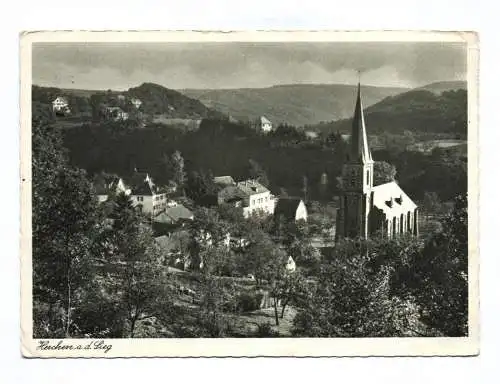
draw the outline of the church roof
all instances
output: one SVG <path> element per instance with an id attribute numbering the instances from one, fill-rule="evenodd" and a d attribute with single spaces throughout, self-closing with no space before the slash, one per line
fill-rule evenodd
<path id="1" fill-rule="evenodd" d="M 404 214 L 417 208 L 417 206 L 401 188 L 395 181 L 373 187 L 372 191 L 373 195 L 373 205 L 382 211 L 388 217 L 392 217 Z"/>
<path id="2" fill-rule="evenodd" d="M 361 94 L 361 88 L 358 82 L 358 87 L 356 104 L 352 123 L 351 146 L 349 153 L 349 159 L 352 161 L 358 160 L 364 163 L 372 161 L 371 153 L 369 149 L 366 131 Z"/>

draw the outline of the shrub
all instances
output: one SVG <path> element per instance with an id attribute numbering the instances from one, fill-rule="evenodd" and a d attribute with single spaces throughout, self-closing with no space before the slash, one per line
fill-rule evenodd
<path id="1" fill-rule="evenodd" d="M 237 298 L 237 309 L 242 312 L 254 311 L 260 308 L 260 303 L 262 298 L 262 294 L 250 293 L 241 293 Z"/>

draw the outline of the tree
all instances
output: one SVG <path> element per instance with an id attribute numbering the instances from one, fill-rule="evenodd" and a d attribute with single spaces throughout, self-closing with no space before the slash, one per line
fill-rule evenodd
<path id="1" fill-rule="evenodd" d="M 304 198 L 304 203 L 307 203 L 308 199 L 308 180 L 307 176 L 304 175 L 302 179 L 302 190 Z"/>
<path id="2" fill-rule="evenodd" d="M 415 335 L 418 330 L 415 325 L 418 321 L 418 314 L 416 306 L 410 299 L 402 298 L 391 294 L 390 283 L 391 269 L 387 264 L 378 265 L 373 263 L 373 259 L 377 256 L 370 243 L 356 240 L 348 240 L 336 245 L 316 276 L 315 282 L 307 287 L 304 297 L 299 303 L 299 311 L 294 320 L 294 327 L 292 332 L 297 336 L 314 337 L 370 337 Z"/>
<path id="3" fill-rule="evenodd" d="M 441 211 L 442 207 L 439 197 L 436 192 L 432 191 L 431 192 L 427 191 L 424 194 L 423 206 L 425 210 L 429 213 L 438 213 Z"/>
<path id="4" fill-rule="evenodd" d="M 171 162 L 173 169 L 173 178 L 177 185 L 183 192 L 185 195 L 185 190 L 186 174 L 185 170 L 184 159 L 179 151 L 175 151 L 171 158 Z"/>
<path id="5" fill-rule="evenodd" d="M 396 174 L 396 168 L 395 166 L 384 161 L 374 161 L 374 175 L 373 184 L 378 185 L 394 181 Z"/>
<path id="6" fill-rule="evenodd" d="M 61 140 L 57 132 L 50 126 L 41 121 L 34 120 L 32 133 L 33 155 L 32 161 L 33 177 L 33 274 L 34 328 L 35 334 L 43 333 L 51 337 L 69 336 L 77 331 L 71 314 L 81 303 L 78 299 L 87 282 L 92 279 L 91 253 L 98 230 L 97 222 L 98 216 L 95 197 L 84 172 L 69 166 L 61 145 Z"/>
<path id="7" fill-rule="evenodd" d="M 125 315 L 125 324 L 124 337 L 134 337 L 137 322 L 159 314 L 170 304 L 169 295 L 166 289 L 168 275 L 162 265 L 160 250 L 154 241 L 151 230 L 141 224 L 140 219 L 129 197 L 122 193 L 117 197 L 112 215 L 113 224 L 108 233 L 108 265 L 113 271 L 108 288 L 115 294 L 117 305 Z"/>
<path id="8" fill-rule="evenodd" d="M 458 195 L 455 200 L 454 210 L 443 220 L 442 230 L 430 238 L 421 252 L 416 254 L 403 266 L 399 270 L 399 278 L 394 282 L 397 288 L 409 292 L 415 296 L 420 308 L 422 321 L 429 326 L 437 330 L 443 335 L 451 337 L 464 336 L 468 335 L 468 226 L 467 199 L 465 195 Z"/>
<path id="9" fill-rule="evenodd" d="M 252 159 L 249 159 L 249 174 L 250 178 L 256 180 L 261 184 L 266 187 L 269 187 L 269 181 L 266 173 L 259 163 Z"/>

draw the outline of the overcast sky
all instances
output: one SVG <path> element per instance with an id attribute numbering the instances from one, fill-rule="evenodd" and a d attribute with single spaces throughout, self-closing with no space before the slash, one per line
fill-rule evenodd
<path id="1" fill-rule="evenodd" d="M 330 83 L 355 84 L 358 78 L 357 69 L 362 71 L 361 82 L 366 85 L 415 87 L 438 81 L 466 80 L 466 48 L 464 44 L 436 43 L 336 43 L 136 43 L 130 44 L 118 43 L 77 43 L 37 44 L 33 46 L 33 84 L 66 88 L 123 90 L 147 82 L 154 82 L 173 89 L 192 88 L 227 88 L 264 87 L 281 84 L 312 83 Z"/>

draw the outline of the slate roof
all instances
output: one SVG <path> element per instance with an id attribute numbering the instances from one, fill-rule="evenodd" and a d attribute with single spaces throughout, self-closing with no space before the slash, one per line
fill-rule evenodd
<path id="1" fill-rule="evenodd" d="M 132 187 L 131 188 L 133 195 L 146 195 L 150 196 L 159 193 L 158 189 L 149 176 L 149 174 L 142 172 L 136 172 L 132 178 L 131 183 Z"/>
<path id="2" fill-rule="evenodd" d="M 232 185 L 236 184 L 234 179 L 230 176 L 217 176 L 219 177 L 214 177 L 214 183 L 216 184 L 225 186 Z"/>
<path id="3" fill-rule="evenodd" d="M 264 193 L 265 192 L 269 192 L 269 189 L 268 189 L 264 186 L 255 180 L 246 180 L 237 183 L 237 187 L 246 195 L 248 196 L 256 194 Z"/>
<path id="4" fill-rule="evenodd" d="M 270 120 L 268 120 L 265 116 L 261 116 L 260 118 L 261 124 L 272 124 Z"/>
<path id="5" fill-rule="evenodd" d="M 191 211 L 179 203 L 177 206 L 171 207 L 166 208 L 166 210 L 154 218 L 155 222 L 172 224 L 176 223 L 180 220 L 192 220 L 194 216 L 192 211 Z"/>
<path id="6" fill-rule="evenodd" d="M 361 88 L 359 82 L 358 85 L 357 98 L 352 124 L 352 131 L 350 139 L 351 141 L 349 155 L 351 161 L 357 160 L 363 162 L 361 163 L 371 162 L 372 158 L 368 143 L 361 96 Z"/>
<path id="7" fill-rule="evenodd" d="M 118 177 L 114 176 L 110 176 L 108 177 L 101 177 L 94 181 L 94 185 L 97 195 L 107 195 L 111 192 L 119 192 L 118 189 L 118 185 L 121 179 Z"/>
<path id="8" fill-rule="evenodd" d="M 300 198 L 280 198 L 277 203 L 274 213 L 276 217 L 283 216 L 287 219 L 291 220 L 295 220 L 297 210 L 299 206 L 302 201 Z"/>
<path id="9" fill-rule="evenodd" d="M 415 209 L 417 206 L 400 187 L 395 181 L 373 187 L 372 191 L 373 193 L 373 204 L 384 213 L 387 217 L 391 217 L 406 213 Z"/>

